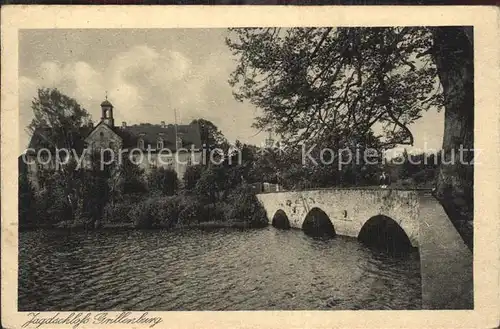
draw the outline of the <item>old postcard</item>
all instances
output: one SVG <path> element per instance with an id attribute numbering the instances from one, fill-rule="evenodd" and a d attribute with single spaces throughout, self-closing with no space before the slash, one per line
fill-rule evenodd
<path id="1" fill-rule="evenodd" d="M 499 10 L 487 7 L 243 7 L 7 6 L 2 8 L 2 110 L 1 114 L 2 214 L 2 325 L 6 328 L 323 328 L 343 327 L 448 328 L 486 328 L 498 326 L 499 316 L 499 123 Z"/>

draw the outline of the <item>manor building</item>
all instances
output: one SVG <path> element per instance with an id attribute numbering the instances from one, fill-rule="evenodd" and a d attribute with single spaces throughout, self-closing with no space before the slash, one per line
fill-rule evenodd
<path id="1" fill-rule="evenodd" d="M 119 126 L 115 126 L 115 121 L 113 113 L 114 107 L 106 98 L 101 104 L 101 115 L 100 122 L 96 125 L 91 124 L 79 128 L 79 133 L 73 141 L 77 154 L 85 154 L 85 160 L 83 165 L 90 165 L 89 155 L 100 149 L 114 149 L 115 159 L 119 156 L 123 158 L 130 156 L 146 173 L 153 168 L 161 167 L 174 169 L 181 180 L 186 170 L 189 165 L 202 163 L 202 144 L 198 124 L 182 125 L 165 124 L 162 120 L 160 124 L 143 123 L 135 125 L 127 125 L 125 121 Z M 26 157 L 28 163 L 27 168 L 30 179 L 35 186 L 39 186 L 37 177 L 46 169 L 55 169 L 55 162 L 36 161 L 41 153 L 37 152 L 51 136 L 51 127 L 40 127 L 35 130 L 31 139 Z M 57 148 L 64 148 L 63 144 Z"/>

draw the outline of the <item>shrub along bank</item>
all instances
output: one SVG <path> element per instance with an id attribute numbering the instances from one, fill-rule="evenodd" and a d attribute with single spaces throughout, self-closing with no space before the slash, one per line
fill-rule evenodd
<path id="1" fill-rule="evenodd" d="M 205 204 L 195 196 L 184 195 L 164 196 L 155 196 L 133 203 L 127 201 L 107 205 L 105 209 L 102 224 L 105 227 L 163 228 L 167 229 L 201 227 L 232 227 L 247 228 L 262 227 L 267 225 L 267 218 L 264 210 L 250 190 L 241 189 L 233 194 L 231 200 L 223 201 L 212 204 Z"/>
<path id="2" fill-rule="evenodd" d="M 146 175 L 136 169 L 121 172 L 121 181 L 112 173 L 95 175 L 92 171 L 81 172 L 68 179 L 59 173 L 52 173 L 41 189 L 35 191 L 27 179 L 21 172 L 19 189 L 20 189 L 19 217 L 20 229 L 49 228 L 95 229 L 100 228 L 118 229 L 123 228 L 148 229 L 156 228 L 169 229 L 176 229 L 202 227 L 226 227 L 251 228 L 267 226 L 267 220 L 265 211 L 258 201 L 252 188 L 240 180 L 231 178 L 238 177 L 230 168 L 201 168 L 197 166 L 188 169 L 185 182 L 179 182 L 174 171 L 162 168 L 153 170 Z"/>

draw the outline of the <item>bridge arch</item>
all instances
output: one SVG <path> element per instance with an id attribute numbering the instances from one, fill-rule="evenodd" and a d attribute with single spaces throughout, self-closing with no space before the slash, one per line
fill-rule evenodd
<path id="1" fill-rule="evenodd" d="M 307 234 L 312 236 L 327 237 L 335 237 L 336 233 L 333 223 L 329 217 L 324 211 L 317 207 L 313 207 L 315 208 L 310 209 L 305 218 L 302 225 L 302 230 Z"/>
<path id="2" fill-rule="evenodd" d="M 383 215 L 376 215 L 369 218 L 363 225 L 358 235 L 358 240 L 366 245 L 392 253 L 408 252 L 413 248 L 410 236 L 403 226 L 402 226 L 391 217 Z"/>
<path id="3" fill-rule="evenodd" d="M 277 228 L 284 229 L 290 229 L 291 225 L 288 217 L 285 212 L 281 209 L 280 209 L 275 212 L 275 213 L 272 218 L 271 223 L 272 221 L 272 226 Z"/>

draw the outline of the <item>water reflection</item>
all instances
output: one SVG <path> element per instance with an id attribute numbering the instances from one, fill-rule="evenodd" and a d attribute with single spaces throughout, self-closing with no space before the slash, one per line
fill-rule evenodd
<path id="1" fill-rule="evenodd" d="M 312 238 L 297 230 L 280 230 L 270 227 L 265 229 L 244 231 L 232 230 L 171 232 L 161 231 L 82 232 L 69 235 L 65 232 L 43 231 L 20 233 L 19 311 L 80 310 L 276 310 L 327 309 L 419 309 L 421 302 L 418 252 L 413 252 L 398 258 L 368 248 L 355 239 L 338 236 L 333 239 Z"/>

